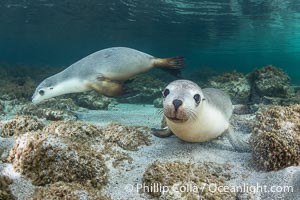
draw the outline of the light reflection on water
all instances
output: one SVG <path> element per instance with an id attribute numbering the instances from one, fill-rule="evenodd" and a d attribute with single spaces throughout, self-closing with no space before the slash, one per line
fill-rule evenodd
<path id="1" fill-rule="evenodd" d="M 300 72 L 299 68 L 300 60 L 300 1 L 288 0 L 212 0 L 208 1 L 190 0 L 100 0 L 73 1 L 63 0 L 43 0 L 37 1 L 21 0 L 2 0 L 0 4 L 0 62 L 41 63 L 67 65 L 88 54 L 99 49 L 112 46 L 127 46 L 139 49 L 157 55 L 169 55 L 178 54 L 186 56 L 189 66 L 193 67 L 210 66 L 223 70 L 235 68 L 242 71 L 247 71 L 262 65 L 273 64 L 283 68 L 291 74 L 295 80 L 300 79 Z"/>

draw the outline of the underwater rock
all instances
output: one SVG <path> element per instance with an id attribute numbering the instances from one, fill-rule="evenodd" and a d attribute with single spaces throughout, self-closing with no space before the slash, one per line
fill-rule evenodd
<path id="1" fill-rule="evenodd" d="M 57 98 L 48 99 L 48 100 L 37 105 L 39 107 L 47 108 L 51 108 L 55 110 L 63 110 L 74 111 L 78 110 L 78 106 L 76 104 L 73 99 L 69 98 L 55 97 Z"/>
<path id="2" fill-rule="evenodd" d="M 152 104 L 154 100 L 160 97 L 161 97 L 161 93 L 164 88 L 164 87 L 168 84 L 157 78 L 147 75 L 140 75 L 137 77 L 131 82 L 127 84 L 129 92 L 129 96 L 125 98 L 118 98 L 117 101 L 121 103 L 129 103 L 148 104 Z"/>
<path id="3" fill-rule="evenodd" d="M 222 90 L 229 94 L 234 105 L 235 104 L 242 103 L 246 103 L 249 99 L 251 92 L 251 88 L 250 83 L 246 77 L 242 74 L 234 71 L 234 72 L 229 73 L 225 73 L 222 75 L 217 76 L 209 80 L 209 83 L 210 87 L 217 88 Z"/>
<path id="4" fill-rule="evenodd" d="M 67 140 L 63 140 L 58 136 L 42 132 L 29 132 L 17 138 L 14 146 L 10 153 L 8 161 L 12 162 L 16 171 L 30 178 L 34 185 L 42 186 L 60 181 L 70 183 L 79 183 L 85 186 L 92 187 L 100 189 L 107 184 L 108 178 L 108 170 L 102 157 L 101 154 L 89 149 L 87 149 L 83 146 L 74 144 Z"/>
<path id="5" fill-rule="evenodd" d="M 25 100 L 29 100 L 33 93 L 35 89 L 36 83 L 34 80 L 29 77 L 20 77 L 16 78 L 11 79 L 13 80 L 4 79 L 0 79 L 0 95 L 1 93 L 0 99 L 5 100 L 10 100 L 17 99 L 21 100 L 21 99 Z"/>
<path id="6" fill-rule="evenodd" d="M 300 105 L 292 105 L 287 107 L 275 106 L 270 108 L 263 111 L 257 113 L 256 118 L 256 123 L 253 130 L 253 133 L 250 138 L 250 143 L 252 147 L 253 151 L 252 157 L 255 165 L 258 169 L 269 171 L 282 169 L 286 167 L 295 165 L 298 166 L 300 165 Z"/>
<path id="7" fill-rule="evenodd" d="M 107 196 L 102 196 L 100 191 L 91 187 L 83 187 L 82 185 L 74 183 L 70 183 L 58 182 L 57 183 L 48 185 L 44 187 L 40 187 L 37 189 L 33 195 L 29 200 L 53 199 L 71 199 L 69 200 L 76 199 L 99 200 L 111 200 L 111 198 Z"/>
<path id="8" fill-rule="evenodd" d="M 12 181 L 9 177 L 5 176 L 0 176 L 0 199 L 5 200 L 12 200 L 16 199 L 12 194 L 9 188 L 9 186 L 12 182 Z"/>
<path id="9" fill-rule="evenodd" d="M 233 114 L 230 120 L 230 123 L 234 131 L 235 132 L 239 132 L 247 134 L 251 135 L 250 134 L 252 131 L 255 124 L 256 119 L 255 118 L 255 113 L 251 114 Z"/>
<path id="10" fill-rule="evenodd" d="M 153 102 L 154 107 L 159 108 L 163 108 L 163 102 L 161 96 L 160 98 L 156 98 Z"/>
<path id="11" fill-rule="evenodd" d="M 64 120 L 76 120 L 77 118 L 74 112 L 72 111 L 74 111 L 78 108 L 71 99 L 62 99 L 58 100 L 56 99 L 52 99 L 42 104 L 25 104 L 18 112 L 18 114 L 36 116 L 39 118 L 43 118 L 47 120 L 53 121 Z"/>
<path id="12" fill-rule="evenodd" d="M 112 98 L 107 97 L 103 95 L 101 95 L 93 91 L 89 92 L 86 92 L 82 94 L 74 94 L 73 93 L 72 98 L 77 105 L 81 107 L 93 110 L 107 110 L 109 105 L 112 103 L 116 102 L 116 100 Z"/>
<path id="13" fill-rule="evenodd" d="M 228 165 L 222 165 L 214 163 L 207 163 L 199 165 L 190 163 L 185 163 L 177 161 L 171 162 L 166 162 L 154 161 L 146 170 L 143 176 L 143 184 L 145 188 L 140 189 L 150 194 L 153 197 L 159 197 L 159 199 L 177 199 L 175 200 L 187 199 L 236 199 L 236 194 L 231 192 L 217 192 L 210 191 L 210 188 L 214 188 L 226 185 L 225 181 L 229 181 L 231 177 L 229 169 L 231 167 Z M 154 187 L 156 186 L 161 187 L 168 187 L 170 191 L 168 191 L 163 194 L 160 189 L 152 190 L 147 190 L 147 188 Z M 177 190 L 171 189 L 173 188 Z"/>
<path id="14" fill-rule="evenodd" d="M 17 114 L 16 113 L 27 103 L 23 103 L 25 102 L 17 99 L 13 99 L 15 100 L 5 100 L 1 101 L 3 106 L 3 117 L 13 116 Z"/>
<path id="15" fill-rule="evenodd" d="M 80 122 L 66 121 L 58 121 L 56 122 L 52 122 L 44 128 L 42 132 L 55 135 L 66 139 L 70 142 L 78 144 L 78 145 L 87 149 L 91 148 L 96 150 L 98 152 L 104 157 L 108 160 L 112 160 L 113 167 L 116 167 L 125 161 L 131 162 L 132 158 L 126 153 L 121 151 L 116 147 L 120 148 L 118 143 L 122 144 L 128 148 L 138 148 L 135 146 L 134 140 L 130 141 L 126 138 L 121 141 L 116 140 L 112 140 L 111 137 L 112 132 L 108 131 L 108 135 L 106 135 L 104 130 L 94 125 Z M 129 138 L 135 137 L 129 133 Z M 123 144 L 125 140 L 129 143 Z"/>
<path id="16" fill-rule="evenodd" d="M 102 135 L 102 130 L 96 126 L 94 125 L 80 122 L 68 121 L 54 121 L 56 122 L 52 122 L 43 129 L 42 132 L 58 136 L 62 138 L 66 138 L 73 142 L 75 142 L 87 145 L 91 141 L 92 143 L 93 139 L 92 138 L 98 137 Z"/>
<path id="17" fill-rule="evenodd" d="M 259 69 L 258 69 L 249 74 L 248 77 L 251 82 L 252 88 L 251 97 L 253 102 L 260 102 L 262 97 L 266 96 L 271 97 L 286 97 L 290 95 L 292 89 L 289 84 L 290 83 L 290 79 L 288 75 L 283 71 L 280 69 L 270 65 Z"/>
<path id="18" fill-rule="evenodd" d="M 286 106 L 296 104 L 300 104 L 300 92 L 297 86 L 293 86 L 289 87 L 291 88 L 289 93 L 287 97 L 270 97 L 266 96 L 262 97 L 262 101 L 266 104 L 275 105 L 279 105 Z"/>
<path id="19" fill-rule="evenodd" d="M 122 148 L 126 150 L 129 150 L 134 151 L 138 150 L 138 147 L 143 145 L 147 145 L 147 146 L 151 144 L 151 140 L 149 139 L 150 135 L 145 133 L 149 132 L 148 133 L 150 132 L 149 128 L 145 127 L 140 127 L 126 126 L 116 123 L 111 123 L 104 129 L 103 134 L 104 141 L 116 143 Z"/>
<path id="20" fill-rule="evenodd" d="M 4 102 L 0 101 L 0 116 L 5 114 L 4 111 L 5 108 L 3 103 Z"/>
<path id="21" fill-rule="evenodd" d="M 31 116 L 24 116 L 20 115 L 22 116 L 17 116 L 12 119 L 5 121 L 0 121 L 0 136 L 2 137 L 6 137 L 15 136 L 23 134 L 27 132 L 41 130 L 45 126 L 42 121 L 39 120 Z"/>
<path id="22" fill-rule="evenodd" d="M 6 162 L 7 159 L 9 155 L 9 153 L 13 146 L 15 141 L 14 138 L 4 138 L 0 137 L 0 164 L 2 160 L 2 162 Z"/>

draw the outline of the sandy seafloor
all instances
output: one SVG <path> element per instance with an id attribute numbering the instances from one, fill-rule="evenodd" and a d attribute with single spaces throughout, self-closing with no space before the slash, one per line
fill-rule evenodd
<path id="1" fill-rule="evenodd" d="M 232 177 L 228 183 L 237 186 L 244 186 L 248 188 L 257 186 L 262 187 L 266 187 L 268 191 L 275 186 L 279 191 L 285 186 L 293 186 L 293 192 L 265 192 L 259 191 L 255 192 L 249 192 L 248 198 L 253 199 L 299 199 L 300 195 L 300 167 L 290 167 L 274 172 L 263 172 L 257 171 L 252 167 L 251 160 L 251 153 L 240 153 L 233 150 L 226 138 L 222 137 L 211 142 L 203 143 L 188 143 L 180 140 L 174 136 L 163 139 L 152 136 L 151 139 L 153 143 L 149 146 L 141 146 L 138 151 L 129 151 L 127 152 L 133 159 L 132 163 L 124 162 L 121 167 L 115 168 L 108 165 L 109 170 L 109 183 L 103 190 L 103 194 L 109 194 L 112 199 L 146 199 L 150 198 L 144 193 L 139 193 L 137 189 L 142 182 L 142 177 L 148 165 L 156 160 L 165 161 L 173 161 L 177 160 L 185 162 L 199 163 L 208 162 L 212 162 L 220 164 L 230 164 Z M 161 119 L 157 109 L 150 105 L 122 104 L 118 104 L 106 111 L 100 110 L 84 110 L 76 112 L 80 122 L 81 121 L 92 123 L 102 126 L 105 126 L 112 121 L 127 125 L 133 125 L 155 127 L 160 127 Z M 3 163 L 0 166 L 0 173 L 11 177 L 15 181 L 10 186 L 12 193 L 19 199 L 25 199 L 33 193 L 34 187 L 28 179 L 15 172 L 11 164 Z M 5 145 L 10 142 L 13 142 L 12 139 L 1 139 L 1 146 Z M 249 138 L 249 133 L 239 133 L 245 139 Z"/>

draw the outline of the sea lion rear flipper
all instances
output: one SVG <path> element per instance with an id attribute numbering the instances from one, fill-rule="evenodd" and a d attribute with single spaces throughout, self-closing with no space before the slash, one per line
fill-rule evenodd
<path id="1" fill-rule="evenodd" d="M 227 137 L 229 141 L 235 150 L 239 152 L 251 152 L 251 148 L 249 144 L 241 139 L 242 138 L 239 138 L 237 134 L 236 135 L 231 127 L 229 127 L 225 134 L 226 134 Z"/>
<path id="2" fill-rule="evenodd" d="M 160 129 L 153 128 L 151 129 L 151 133 L 155 136 L 160 138 L 164 138 L 169 137 L 173 135 L 172 131 L 167 127 Z"/>
<path id="3" fill-rule="evenodd" d="M 154 58 L 153 66 L 158 67 L 166 69 L 180 69 L 185 67 L 184 58 L 185 57 L 179 56 L 175 57 L 165 58 Z"/>

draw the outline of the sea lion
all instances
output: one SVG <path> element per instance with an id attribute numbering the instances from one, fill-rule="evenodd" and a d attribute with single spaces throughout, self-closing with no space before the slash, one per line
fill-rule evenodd
<path id="1" fill-rule="evenodd" d="M 128 80 L 141 73 L 149 70 L 154 67 L 160 67 L 164 69 L 179 69 L 184 66 L 183 57 L 160 58 L 156 58 L 151 55 L 142 52 L 134 49 L 123 47 L 114 47 L 101 50 L 89 55 L 86 57 L 71 65 L 63 71 L 48 78 L 41 82 L 36 89 L 32 97 L 32 103 L 38 103 L 50 98 L 69 93 L 75 93 L 93 90 L 110 97 L 124 95 L 126 91 L 122 84 L 122 81 Z"/>
<path id="2" fill-rule="evenodd" d="M 177 80 L 172 82 L 166 87 L 162 93 L 163 99 L 163 111 L 166 121 L 167 127 L 163 129 L 152 129 L 153 134 L 158 137 L 167 137 L 174 134 L 179 138 L 185 141 L 192 142 L 205 142 L 216 138 L 226 132 L 230 142 L 235 149 L 239 151 L 249 151 L 249 146 L 233 135 L 233 131 L 231 130 L 229 120 L 233 111 L 233 106 L 230 97 L 224 92 L 218 89 L 210 88 L 201 89 L 196 83 L 188 80 Z"/>

